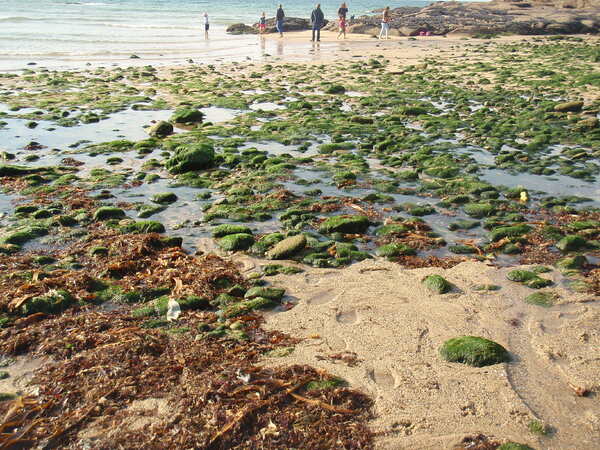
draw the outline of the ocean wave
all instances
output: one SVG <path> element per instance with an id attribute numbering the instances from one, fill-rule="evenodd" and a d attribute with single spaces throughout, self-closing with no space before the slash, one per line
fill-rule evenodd
<path id="1" fill-rule="evenodd" d="M 6 23 L 8 22 L 19 23 L 31 21 L 43 21 L 46 19 L 40 18 L 34 18 L 22 16 L 7 16 L 3 17 L 0 17 L 0 23 Z"/>

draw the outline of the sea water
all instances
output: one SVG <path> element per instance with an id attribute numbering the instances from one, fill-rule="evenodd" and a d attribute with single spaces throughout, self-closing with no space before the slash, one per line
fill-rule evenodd
<path id="1" fill-rule="evenodd" d="M 229 58 L 236 54 L 248 54 L 247 48 L 257 46 L 256 38 L 248 36 L 227 36 L 225 30 L 228 25 L 242 22 L 248 24 L 256 23 L 262 11 L 266 11 L 268 17 L 273 17 L 279 2 L 268 0 L 221 0 L 217 1 L 199 0 L 0 0 L 0 70 L 16 70 L 31 62 L 52 65 L 68 62 L 122 61 L 134 55 L 155 59 L 172 61 L 192 55 L 201 57 L 204 53 Z M 358 0 L 347 2 L 351 15 L 364 15 L 388 5 L 384 0 Z M 287 17 L 308 17 L 315 2 L 311 0 L 294 0 L 287 3 L 282 1 Z M 327 18 L 334 19 L 341 1 L 322 1 L 322 7 Z M 390 7 L 409 6 L 425 6 L 431 2 L 419 0 L 403 0 L 390 3 Z M 211 25 L 210 42 L 204 42 L 203 12 L 208 12 Z"/>

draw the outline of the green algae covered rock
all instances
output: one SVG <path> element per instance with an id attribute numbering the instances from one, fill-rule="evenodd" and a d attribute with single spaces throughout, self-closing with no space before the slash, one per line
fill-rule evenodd
<path id="1" fill-rule="evenodd" d="M 0 237 L 0 244 L 6 244 L 21 245 L 38 237 L 48 234 L 48 229 L 44 227 L 36 226 L 30 226 L 14 231 L 8 233 Z"/>
<path id="2" fill-rule="evenodd" d="M 400 224 L 389 224 L 381 227 L 376 230 L 375 235 L 380 236 L 397 235 L 405 233 L 410 229 L 404 225 Z"/>
<path id="3" fill-rule="evenodd" d="M 129 223 L 120 227 L 121 232 L 124 233 L 140 234 L 149 233 L 161 233 L 165 232 L 165 228 L 160 222 L 152 221 L 139 221 Z"/>
<path id="4" fill-rule="evenodd" d="M 525 302 L 529 304 L 537 305 L 538 306 L 549 307 L 553 305 L 556 298 L 556 294 L 549 292 L 536 292 L 531 294 L 525 298 Z"/>
<path id="5" fill-rule="evenodd" d="M 522 283 L 533 289 L 538 289 L 552 285 L 553 283 L 552 281 L 544 278 L 539 277 L 537 273 L 532 271 L 522 270 L 512 270 L 507 274 L 507 278 L 511 281 Z"/>
<path id="6" fill-rule="evenodd" d="M 472 254 L 477 253 L 477 249 L 475 247 L 466 245 L 453 245 L 455 246 L 451 246 L 447 249 L 452 253 L 457 254 Z"/>
<path id="7" fill-rule="evenodd" d="M 290 275 L 300 273 L 305 271 L 297 267 L 289 266 L 285 266 L 277 264 L 270 264 L 262 267 L 263 274 L 266 276 L 274 276 L 280 274 Z"/>
<path id="8" fill-rule="evenodd" d="M 510 357 L 508 351 L 501 345 L 493 341 L 484 338 L 473 336 L 464 336 L 447 340 L 440 349 L 440 354 L 443 359 L 449 362 L 456 362 L 465 364 L 476 367 L 482 367 L 510 361 Z"/>
<path id="9" fill-rule="evenodd" d="M 286 238 L 279 242 L 272 248 L 266 252 L 266 256 L 270 259 L 276 260 L 280 259 L 284 259 L 288 257 L 292 256 L 296 254 L 305 248 L 307 241 L 306 237 L 303 233 L 298 235 Z"/>
<path id="10" fill-rule="evenodd" d="M 463 206 L 465 213 L 471 217 L 478 218 L 482 218 L 493 215 L 496 211 L 496 208 L 492 205 L 488 203 L 470 203 Z"/>
<path id="11" fill-rule="evenodd" d="M 336 84 L 329 86 L 325 91 L 325 93 L 330 94 L 343 94 L 346 92 L 346 88 L 343 85 Z"/>
<path id="12" fill-rule="evenodd" d="M 580 236 L 576 235 L 567 235 L 559 241 L 556 245 L 558 249 L 564 252 L 577 251 L 587 247 L 589 242 L 584 238 Z"/>
<path id="13" fill-rule="evenodd" d="M 204 115 L 201 111 L 191 108 L 182 108 L 175 111 L 175 113 L 171 116 L 170 121 L 174 123 L 198 123 L 203 121 Z"/>
<path id="14" fill-rule="evenodd" d="M 220 248 L 226 251 L 231 251 L 246 250 L 252 246 L 254 242 L 254 238 L 251 234 L 245 233 L 237 233 L 224 236 L 217 242 Z"/>
<path id="15" fill-rule="evenodd" d="M 247 314 L 253 311 L 261 309 L 265 309 L 276 305 L 276 303 L 269 299 L 262 297 L 257 297 L 250 300 L 247 300 L 229 305 L 229 306 L 224 309 L 222 314 L 224 318 L 230 318 L 239 316 L 245 314 Z"/>
<path id="16" fill-rule="evenodd" d="M 451 290 L 452 286 L 448 281 L 441 276 L 436 274 L 432 274 L 424 278 L 422 282 L 425 287 L 429 290 L 436 293 L 441 294 L 447 293 Z"/>
<path id="17" fill-rule="evenodd" d="M 212 236 L 216 238 L 220 238 L 228 235 L 237 234 L 252 234 L 251 229 L 247 226 L 243 225 L 229 224 L 224 224 L 213 227 L 211 231 Z"/>
<path id="18" fill-rule="evenodd" d="M 391 243 L 379 247 L 376 251 L 376 255 L 383 257 L 392 257 L 410 255 L 415 255 L 417 250 L 407 245 L 399 243 Z"/>
<path id="19" fill-rule="evenodd" d="M 183 145 L 176 148 L 173 156 L 166 161 L 165 168 L 172 174 L 179 174 L 197 170 L 201 170 L 209 168 L 214 165 L 215 155 L 213 146 L 207 143 Z"/>
<path id="20" fill-rule="evenodd" d="M 562 270 L 577 270 L 582 268 L 588 262 L 586 257 L 582 255 L 575 255 L 577 256 L 563 258 L 555 263 L 557 267 Z"/>
<path id="21" fill-rule="evenodd" d="M 319 232 L 327 234 L 336 232 L 349 234 L 356 233 L 364 233 L 370 225 L 368 217 L 359 215 L 355 216 L 335 216 L 327 219 L 319 226 Z"/>
<path id="22" fill-rule="evenodd" d="M 125 217 L 125 212 L 121 208 L 113 207 L 100 207 L 95 211 L 93 216 L 94 220 L 98 221 L 102 221 L 112 219 L 120 219 Z"/>
<path id="23" fill-rule="evenodd" d="M 582 101 L 570 101 L 572 102 L 567 102 L 558 104 L 554 106 L 554 111 L 559 112 L 576 112 L 581 111 L 582 108 L 584 104 Z"/>
<path id="24" fill-rule="evenodd" d="M 280 288 L 264 287 L 260 286 L 256 286 L 247 290 L 244 296 L 245 299 L 252 299 L 258 297 L 262 297 L 267 298 L 274 301 L 280 301 L 285 293 L 285 289 Z"/>
<path id="25" fill-rule="evenodd" d="M 155 124 L 148 129 L 148 134 L 153 137 L 157 137 L 160 138 L 168 136 L 172 134 L 174 130 L 173 126 L 171 123 L 164 121 L 160 121 Z"/>
<path id="26" fill-rule="evenodd" d="M 521 236 L 530 232 L 532 228 L 528 225 L 524 224 L 517 224 L 519 225 L 506 226 L 498 227 L 491 231 L 489 235 L 490 241 L 495 242 L 507 237 L 517 237 Z"/>
<path id="27" fill-rule="evenodd" d="M 49 291 L 46 295 L 31 298 L 21 305 L 21 314 L 28 315 L 40 312 L 50 314 L 54 314 L 59 313 L 65 310 L 75 302 L 75 299 L 69 292 L 62 290 Z"/>
<path id="28" fill-rule="evenodd" d="M 512 270 L 507 274 L 507 278 L 511 281 L 518 282 L 527 282 L 536 278 L 538 278 L 538 276 L 535 272 L 523 270 Z"/>
<path id="29" fill-rule="evenodd" d="M 176 194 L 171 192 L 166 192 L 162 193 L 158 193 L 152 196 L 151 201 L 155 203 L 162 204 L 170 204 L 175 202 L 179 199 L 178 198 Z"/>

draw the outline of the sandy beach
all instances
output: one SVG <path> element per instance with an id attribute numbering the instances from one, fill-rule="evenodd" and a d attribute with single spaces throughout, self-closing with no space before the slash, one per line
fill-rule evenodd
<path id="1" fill-rule="evenodd" d="M 166 444 L 190 448 L 547 449 L 596 449 L 600 444 L 600 332 L 600 205 L 598 36 L 467 38 L 463 36 L 378 39 L 356 33 L 337 41 L 335 32 L 323 32 L 320 43 L 310 42 L 310 31 L 233 39 L 227 45 L 198 42 L 199 50 L 163 61 L 150 55 L 118 62 L 94 61 L 66 70 L 43 69 L 44 62 L 2 73 L 0 96 L 0 256 L 1 360 L 7 369 L 0 386 L 6 438 L 64 448 L 164 448 Z M 479 366 L 449 359 L 439 352 L 448 340 L 464 336 L 483 338 L 503 347 L 508 359 Z M 429 275 L 442 276 L 440 291 L 426 281 Z"/>

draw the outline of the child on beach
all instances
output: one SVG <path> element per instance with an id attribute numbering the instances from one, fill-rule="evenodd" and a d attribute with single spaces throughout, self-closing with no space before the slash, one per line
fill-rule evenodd
<path id="1" fill-rule="evenodd" d="M 277 30 L 280 34 L 280 38 L 284 37 L 283 36 L 283 27 L 285 14 L 283 10 L 282 5 L 280 4 L 276 14 L 276 26 Z"/>
<path id="2" fill-rule="evenodd" d="M 262 12 L 262 14 L 259 20 L 259 30 L 260 34 L 264 34 L 266 30 L 266 13 L 264 12 Z"/>
<path id="3" fill-rule="evenodd" d="M 383 12 L 381 25 L 382 25 L 381 31 L 378 39 L 382 39 L 383 34 L 385 33 L 385 39 L 389 39 L 389 32 L 390 26 L 389 28 L 390 16 L 390 8 L 388 5 L 384 10 Z"/>
<path id="4" fill-rule="evenodd" d="M 205 34 L 205 38 L 206 40 L 208 39 L 209 27 L 209 21 L 208 14 L 206 11 L 203 15 L 204 21 Z"/>
<path id="5" fill-rule="evenodd" d="M 348 11 L 348 9 L 346 3 L 342 3 L 338 11 L 339 23 L 339 33 L 336 39 L 340 39 L 343 33 L 343 38 L 346 39 L 346 33 L 347 23 L 346 19 Z"/>

